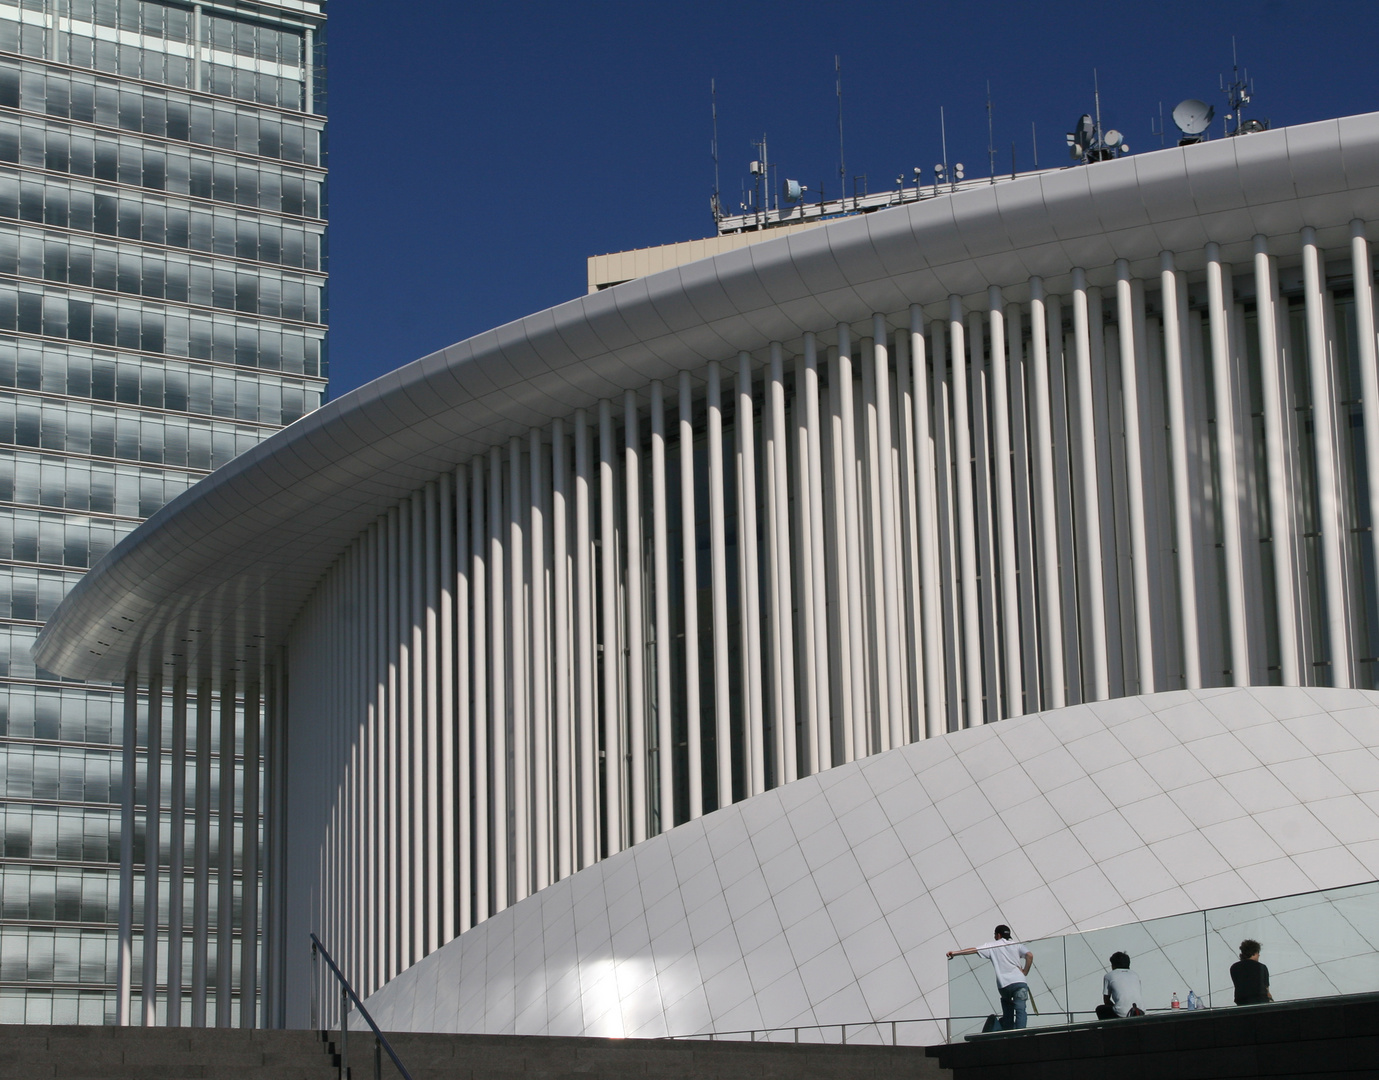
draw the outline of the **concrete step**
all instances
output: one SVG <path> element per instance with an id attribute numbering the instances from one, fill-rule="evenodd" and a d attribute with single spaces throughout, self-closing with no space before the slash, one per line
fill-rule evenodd
<path id="1" fill-rule="evenodd" d="M 750 1080 L 936 1080 L 951 1075 L 921 1048 L 766 1043 L 395 1033 L 387 1037 L 414 1080 Z M 339 1032 L 331 1032 L 324 1043 L 315 1032 L 131 1027 L 0 1026 L 0 1080 L 261 1080 L 339 1080 Z M 350 1032 L 351 1080 L 372 1080 L 374 1059 L 371 1033 Z M 400 1074 L 384 1054 L 382 1078 L 399 1080 Z"/>

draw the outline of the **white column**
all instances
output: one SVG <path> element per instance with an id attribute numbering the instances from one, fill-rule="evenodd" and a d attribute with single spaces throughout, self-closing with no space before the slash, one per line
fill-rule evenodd
<path id="1" fill-rule="evenodd" d="M 533 427 L 529 433 L 529 541 L 531 551 L 529 581 L 530 605 L 530 697 L 528 709 L 532 759 L 531 776 L 532 849 L 534 853 L 532 891 L 538 891 L 550 884 L 552 857 L 549 798 L 551 773 L 549 761 L 550 708 L 548 699 L 547 592 L 546 503 L 547 483 L 544 473 L 544 449 L 541 428 Z"/>
<path id="2" fill-rule="evenodd" d="M 143 1026 L 157 1025 L 157 979 L 159 944 L 160 888 L 161 777 L 162 769 L 162 674 L 152 674 L 149 680 L 147 721 L 144 886 L 143 921 L 142 1004 Z"/>
<path id="3" fill-rule="evenodd" d="M 234 817 L 236 730 L 236 688 L 233 674 L 223 675 L 218 704 L 220 735 L 219 762 L 218 851 L 218 880 L 216 954 L 216 1027 L 231 1027 L 232 1011 L 233 919 Z"/>
<path id="4" fill-rule="evenodd" d="M 955 295 L 949 298 L 949 327 L 952 370 L 954 443 L 958 522 L 958 538 L 962 616 L 962 662 L 964 693 L 964 726 L 978 726 L 982 721 L 981 652 L 979 600 L 973 498 L 972 464 L 965 335 L 961 298 Z"/>
<path id="5" fill-rule="evenodd" d="M 653 574 L 654 605 L 657 792 L 657 832 L 667 832 L 675 823 L 674 808 L 671 665 L 669 574 L 667 527 L 666 439 L 663 383 L 655 379 L 650 388 Z"/>
<path id="6" fill-rule="evenodd" d="M 602 706 L 604 749 L 604 855 L 609 858 L 623 849 L 625 832 L 624 755 L 621 704 L 618 556 L 619 539 L 616 524 L 615 450 L 611 403 L 605 398 L 599 402 L 600 454 L 600 597 L 602 660 Z"/>
<path id="7" fill-rule="evenodd" d="M 473 655 L 471 673 L 473 692 L 471 723 L 473 735 L 472 771 L 474 820 L 473 827 L 473 924 L 482 923 L 491 913 L 489 755 L 488 669 L 487 646 L 490 632 L 487 615 L 487 529 L 485 521 L 485 463 L 483 457 L 475 457 L 470 464 L 471 583 L 473 623 Z"/>
<path id="8" fill-rule="evenodd" d="M 260 687 L 251 681 L 246 685 L 244 709 L 245 713 L 243 788 L 243 847 L 240 988 L 240 1028 L 257 1028 L 258 954 L 259 792 L 260 704 Z"/>
<path id="9" fill-rule="evenodd" d="M 196 703 L 196 729 L 194 774 L 192 963 L 192 1027 L 206 1027 L 208 964 L 211 788 L 212 684 L 209 678 L 198 681 Z"/>
<path id="10" fill-rule="evenodd" d="M 424 748 L 425 790 L 425 832 L 426 882 L 422 955 L 428 955 L 440 946 L 442 913 L 440 861 L 443 846 L 441 830 L 440 728 L 449 726 L 449 713 L 442 714 L 439 663 L 439 607 L 441 598 L 440 554 L 439 485 L 432 479 L 423 488 L 423 516 L 424 566 L 418 566 L 414 572 L 419 579 L 424 574 L 424 606 L 419 615 L 423 628 L 422 638 L 425 717 L 419 745 Z M 451 666 L 447 655 L 446 668 Z"/>
<path id="11" fill-rule="evenodd" d="M 457 804 L 456 785 L 457 732 L 467 742 L 466 727 L 461 719 L 465 709 L 456 698 L 456 671 L 467 664 L 467 656 L 461 655 L 456 648 L 456 597 L 458 576 L 468 574 L 462 562 L 457 561 L 456 502 L 452 484 L 460 478 L 442 474 L 438 487 L 438 555 L 439 625 L 438 654 L 440 707 L 434 718 L 439 731 L 439 848 L 440 902 L 439 940 L 442 945 L 455 937 L 457 911 L 456 884 L 457 874 L 463 890 L 468 888 L 468 867 L 456 867 L 456 821 L 460 809 Z M 460 834 L 467 850 L 469 833 L 463 829 Z M 458 752 L 462 760 L 468 755 L 466 747 Z"/>
<path id="12" fill-rule="evenodd" d="M 472 560 L 469 466 L 461 465 L 455 469 L 454 596 L 455 620 L 454 656 L 454 727 L 456 742 L 455 765 L 455 830 L 457 903 L 455 933 L 462 933 L 475 923 L 473 896 L 476 874 L 472 853 L 476 830 L 472 805 L 474 757 L 472 750 L 480 711 L 471 711 L 472 673 L 482 670 L 471 666 L 471 620 L 476 607 L 471 585 L 473 571 Z"/>
<path id="13" fill-rule="evenodd" d="M 687 758 L 689 814 L 691 820 L 703 815 L 703 784 L 699 656 L 696 518 L 694 493 L 693 406 L 691 377 L 688 371 L 681 371 L 678 385 L 680 488 L 685 667 L 685 697 L 687 736 Z"/>
<path id="14" fill-rule="evenodd" d="M 1080 560 L 1085 570 L 1088 593 L 1087 605 L 1090 618 L 1090 647 L 1092 663 L 1091 693 L 1093 700 L 1104 700 L 1110 695 L 1107 657 L 1107 634 L 1101 538 L 1101 514 L 1097 468 L 1098 449 L 1094 419 L 1091 349 L 1086 275 L 1082 268 L 1073 268 L 1073 317 L 1076 371 L 1077 403 L 1081 456 L 1078 470 L 1082 503 L 1083 551 Z M 1094 331 L 1100 335 L 1102 328 L 1098 325 Z"/>
<path id="15" fill-rule="evenodd" d="M 131 996 L 133 921 L 133 848 L 135 829 L 135 809 L 138 684 L 138 669 L 131 669 L 126 673 L 123 702 L 120 874 L 117 941 L 118 955 L 117 984 L 117 1025 L 128 1026 L 131 1022 Z"/>
<path id="16" fill-rule="evenodd" d="M 1188 689 L 1201 688 L 1196 586 L 1191 517 L 1192 512 L 1188 462 L 1180 320 L 1178 308 L 1178 285 L 1172 252 L 1164 251 L 1161 255 L 1161 301 L 1163 312 L 1164 352 L 1173 494 L 1174 523 L 1185 683 Z"/>
<path id="17" fill-rule="evenodd" d="M 624 483 L 626 533 L 626 577 L 625 581 L 627 642 L 627 721 L 629 730 L 630 778 L 630 842 L 636 845 L 647 838 L 646 713 L 644 615 L 642 548 L 641 479 L 641 449 L 636 392 L 626 391 L 624 395 L 625 452 Z"/>
<path id="18" fill-rule="evenodd" d="M 569 575 L 566 442 L 564 422 L 557 418 L 552 425 L 552 607 L 555 687 L 554 691 L 556 836 L 555 875 L 559 881 L 573 872 L 576 842 L 573 832 L 573 792 L 571 707 L 572 703 L 571 648 L 574 625 L 571 618 Z"/>
<path id="19" fill-rule="evenodd" d="M 1368 493 L 1370 524 L 1370 542 L 1374 553 L 1375 565 L 1379 569 L 1379 361 L 1376 357 L 1376 335 L 1373 290 L 1373 267 L 1363 221 L 1355 218 L 1351 223 L 1351 251 L 1364 431 L 1365 459 L 1369 476 Z"/>
<path id="20" fill-rule="evenodd" d="M 884 612 L 883 558 L 881 538 L 881 495 L 875 375 L 874 342 L 869 336 L 858 341 L 858 364 L 861 388 L 860 474 L 864 525 L 862 531 L 863 570 L 867 585 L 864 608 L 869 716 L 867 727 L 867 753 L 877 753 L 890 749 L 890 703 L 888 692 Z M 864 752 L 858 747 L 858 757 Z"/>
<path id="21" fill-rule="evenodd" d="M 400 653 L 401 646 L 398 578 L 400 513 L 397 506 L 392 506 L 380 523 L 380 558 L 378 571 L 381 591 L 380 604 L 383 620 L 381 669 L 387 689 L 383 696 L 382 728 L 383 758 L 382 799 L 382 824 L 385 872 L 379 876 L 385 889 L 383 897 L 385 952 L 384 982 L 402 971 L 401 928 L 403 915 L 399 902 L 402 863 L 398 806 L 400 736 L 399 701 L 402 688 Z"/>
<path id="22" fill-rule="evenodd" d="M 508 551 L 509 581 L 508 607 L 512 758 L 511 796 L 512 812 L 512 875 L 509 903 L 517 903 L 530 893 L 530 818 L 529 781 L 531 765 L 528 732 L 528 669 L 526 653 L 525 595 L 526 587 L 524 550 L 525 544 L 523 513 L 525 502 L 522 484 L 522 441 L 514 435 L 509 441 Z"/>
<path id="23" fill-rule="evenodd" d="M 403 587 L 410 598 L 406 631 L 410 639 L 409 725 L 410 773 L 408 819 L 408 842 L 411 853 L 411 892 L 412 962 L 418 961 L 426 955 L 427 907 L 426 779 L 424 750 L 430 718 L 427 713 L 424 629 L 426 600 L 425 591 L 425 529 L 422 492 L 414 492 L 409 500 L 408 557 Z"/>
<path id="24" fill-rule="evenodd" d="M 904 744 L 904 686 L 901 653 L 900 602 L 902 585 L 896 576 L 897 556 L 895 506 L 893 496 L 895 481 L 892 458 L 894 447 L 890 395 L 890 370 L 887 346 L 888 329 L 883 314 L 873 314 L 873 354 L 878 444 L 882 565 L 883 621 L 885 641 L 878 644 L 878 653 L 884 645 L 888 715 L 878 718 L 883 730 L 888 730 L 890 747 Z"/>
<path id="25" fill-rule="evenodd" d="M 1129 263 L 1123 259 L 1116 262 L 1117 284 L 1117 314 L 1121 376 L 1122 407 L 1126 449 L 1127 495 L 1131 551 L 1138 686 L 1140 694 L 1153 693 L 1155 689 L 1151 609 L 1144 497 L 1144 477 L 1140 436 L 1139 365 L 1144 358 L 1138 354 L 1136 321 L 1143 318 L 1142 309 L 1136 309 Z"/>
<path id="26" fill-rule="evenodd" d="M 846 600 L 846 626 L 840 630 L 843 635 L 842 659 L 846 669 L 843 721 L 851 737 L 852 751 L 845 755 L 845 762 L 867 755 L 869 723 L 867 710 L 864 632 L 862 552 L 860 532 L 861 502 L 857 477 L 857 454 L 850 332 L 848 324 L 839 324 L 837 328 L 838 347 L 831 377 L 831 400 L 841 423 L 840 452 L 843 472 L 844 562 L 838 569 L 841 588 Z"/>
<path id="27" fill-rule="evenodd" d="M 809 617 L 813 625 L 812 647 L 817 721 L 810 729 L 811 772 L 818 771 L 832 764 L 831 746 L 832 716 L 829 670 L 829 622 L 827 608 L 827 576 L 824 516 L 824 478 L 818 371 L 817 342 L 813 332 L 804 336 L 804 409 L 807 440 L 807 492 L 809 547 L 809 564 L 805 570 L 811 577 Z"/>
<path id="28" fill-rule="evenodd" d="M 595 659 L 594 654 L 596 617 L 591 550 L 590 491 L 592 476 L 588 418 L 585 409 L 576 409 L 574 417 L 576 531 L 575 537 L 576 592 L 574 625 L 578 657 L 576 672 L 578 687 L 577 721 L 579 752 L 579 819 L 580 825 L 579 868 L 591 865 L 599 859 L 596 806 L 597 784 L 595 755 L 596 751 Z"/>
<path id="29" fill-rule="evenodd" d="M 1250 683 L 1248 632 L 1246 624 L 1245 596 L 1234 412 L 1234 394 L 1225 279 L 1231 272 L 1222 266 L 1219 244 L 1209 243 L 1206 248 L 1213 395 L 1215 400 L 1216 441 L 1218 466 L 1228 630 L 1233 686 L 1244 686 Z"/>
<path id="30" fill-rule="evenodd" d="M 508 726 L 510 718 L 507 682 L 511 659 L 508 655 L 506 577 L 505 570 L 502 450 L 496 446 L 489 454 L 488 529 L 490 592 L 489 632 L 490 648 L 490 677 L 489 682 L 490 716 L 492 850 L 493 912 L 502 911 L 512 902 L 508 838 L 511 808 L 508 784 Z"/>
<path id="31" fill-rule="evenodd" d="M 941 643 L 939 570 L 936 531 L 937 512 L 931 425 L 930 375 L 927 355 L 923 312 L 919 305 L 911 305 L 909 330 L 914 389 L 913 420 L 915 435 L 917 522 L 916 530 L 919 553 L 920 597 L 920 630 L 924 693 L 924 717 L 921 729 L 925 738 L 934 737 L 946 731 L 943 715 L 943 664 Z"/>
<path id="32" fill-rule="evenodd" d="M 966 315 L 966 348 L 969 377 L 968 393 L 972 457 L 974 534 L 976 557 L 981 650 L 981 680 L 984 696 L 981 706 L 982 723 L 995 722 L 1002 717 L 1002 685 L 1000 639 L 1000 607 L 998 591 L 997 546 L 994 521 L 995 509 L 991 478 L 992 448 L 989 409 L 989 376 L 985 343 L 989 313 L 978 307 Z"/>
<path id="33" fill-rule="evenodd" d="M 1066 678 L 1064 668 L 1062 614 L 1052 444 L 1052 428 L 1049 381 L 1048 332 L 1043 282 L 1038 276 L 1030 279 L 1031 297 L 1032 379 L 1037 500 L 1036 513 L 1039 547 L 1039 574 L 1043 595 L 1044 620 L 1040 623 L 1046 674 L 1044 708 L 1055 709 L 1064 707 Z"/>
<path id="34" fill-rule="evenodd" d="M 1323 630 L 1327 643 L 1327 659 L 1331 662 L 1333 687 L 1351 686 L 1351 662 L 1346 599 L 1343 581 L 1344 565 L 1342 508 L 1336 457 L 1337 452 L 1332 407 L 1334 393 L 1330 374 L 1325 319 L 1324 270 L 1314 228 L 1303 228 L 1302 233 L 1308 369 L 1312 407 L 1323 585 L 1322 591 L 1325 607 Z"/>
<path id="35" fill-rule="evenodd" d="M 764 463 L 772 479 L 768 487 L 771 497 L 769 512 L 772 522 L 771 571 L 774 631 L 772 637 L 776 643 L 775 690 L 773 694 L 773 727 L 783 770 L 776 777 L 777 784 L 792 782 L 798 775 L 796 732 L 793 597 L 790 550 L 788 445 L 783 366 L 783 348 L 779 342 L 771 342 L 768 401 L 771 434 L 768 460 Z"/>
<path id="36" fill-rule="evenodd" d="M 1006 715 L 1018 715 L 1023 711 L 1018 574 L 1015 547 L 1016 535 L 1011 467 L 1010 404 L 1005 347 L 1004 302 L 1000 288 L 993 285 L 988 288 L 991 386 L 991 407 L 997 502 L 997 527 L 1004 667 Z"/>
<path id="37" fill-rule="evenodd" d="M 713 625 L 715 745 L 716 749 L 718 806 L 726 806 L 734 802 L 730 733 L 730 696 L 728 673 L 728 653 L 726 559 L 726 534 L 721 392 L 721 371 L 717 361 L 708 364 L 708 479 L 710 510 L 710 536 Z"/>
<path id="38" fill-rule="evenodd" d="M 740 600 L 742 607 L 742 623 L 745 633 L 746 678 L 744 682 L 744 714 L 749 724 L 748 759 L 748 795 L 757 794 L 765 789 L 764 770 L 764 733 L 760 598 L 758 559 L 756 478 L 753 388 L 750 353 L 740 352 L 738 358 L 736 425 L 740 515 L 738 522 L 738 553 L 744 587 Z"/>
<path id="39" fill-rule="evenodd" d="M 172 688 L 172 726 L 170 812 L 169 843 L 170 847 L 166 1025 L 172 1028 L 182 1024 L 184 934 L 185 840 L 186 805 L 187 726 L 187 680 L 185 672 L 179 672 L 174 678 Z"/>
<path id="40" fill-rule="evenodd" d="M 393 800 L 392 832 L 397 876 L 394 888 L 397 947 L 396 963 L 398 971 L 404 970 L 417 960 L 413 947 L 413 818 L 411 810 L 413 784 L 412 765 L 412 744 L 414 724 L 410 576 L 412 561 L 410 500 L 404 499 L 393 512 L 390 508 L 390 526 L 395 526 L 389 575 L 394 598 L 394 654 L 396 658 L 396 691 L 392 721 L 394 752 L 392 764 Z M 501 590 L 501 579 L 495 579 L 495 590 Z"/>

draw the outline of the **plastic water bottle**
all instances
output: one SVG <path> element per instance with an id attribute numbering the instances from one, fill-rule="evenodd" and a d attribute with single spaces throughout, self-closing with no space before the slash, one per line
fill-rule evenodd
<path id="1" fill-rule="evenodd" d="M 1172 997 L 1170 1007 L 1173 1009 L 1180 1009 L 1180 1002 L 1177 993 L 1175 992 Z"/>
<path id="2" fill-rule="evenodd" d="M 1190 990 L 1187 1000 L 1187 1008 L 1190 1010 L 1196 1010 L 1202 1007 L 1201 999 L 1196 995 L 1194 991 Z"/>

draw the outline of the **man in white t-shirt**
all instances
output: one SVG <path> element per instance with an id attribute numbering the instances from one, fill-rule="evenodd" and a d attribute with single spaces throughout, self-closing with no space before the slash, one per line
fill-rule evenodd
<path id="1" fill-rule="evenodd" d="M 1002 923 L 994 929 L 994 940 L 981 946 L 951 951 L 947 954 L 949 959 L 959 955 L 978 954 L 991 961 L 995 970 L 1002 1010 L 999 1026 L 1002 1030 L 1023 1029 L 1027 1024 L 1027 1003 L 1030 996 L 1026 979 L 1033 962 L 1033 953 L 1021 943 L 1011 941 L 1011 929 Z"/>
<path id="2" fill-rule="evenodd" d="M 1130 958 L 1121 950 L 1110 956 L 1111 970 L 1103 976 L 1103 1004 L 1096 1009 L 1098 1019 L 1109 1019 L 1127 1016 L 1130 1009 L 1137 1005 L 1142 992 L 1139 976 L 1130 969 Z"/>

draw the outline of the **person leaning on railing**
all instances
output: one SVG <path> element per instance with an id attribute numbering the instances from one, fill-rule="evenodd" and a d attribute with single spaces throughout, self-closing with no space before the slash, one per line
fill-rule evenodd
<path id="1" fill-rule="evenodd" d="M 1002 923 L 994 929 L 994 940 L 981 946 L 949 951 L 947 955 L 949 959 L 959 955 L 978 954 L 991 961 L 994 966 L 1003 1013 L 998 1025 L 1002 1030 L 1021 1029 L 1027 1027 L 1027 1005 L 1029 994 L 1026 978 L 1034 960 L 1034 954 L 1021 943 L 1011 942 L 1011 929 Z"/>

